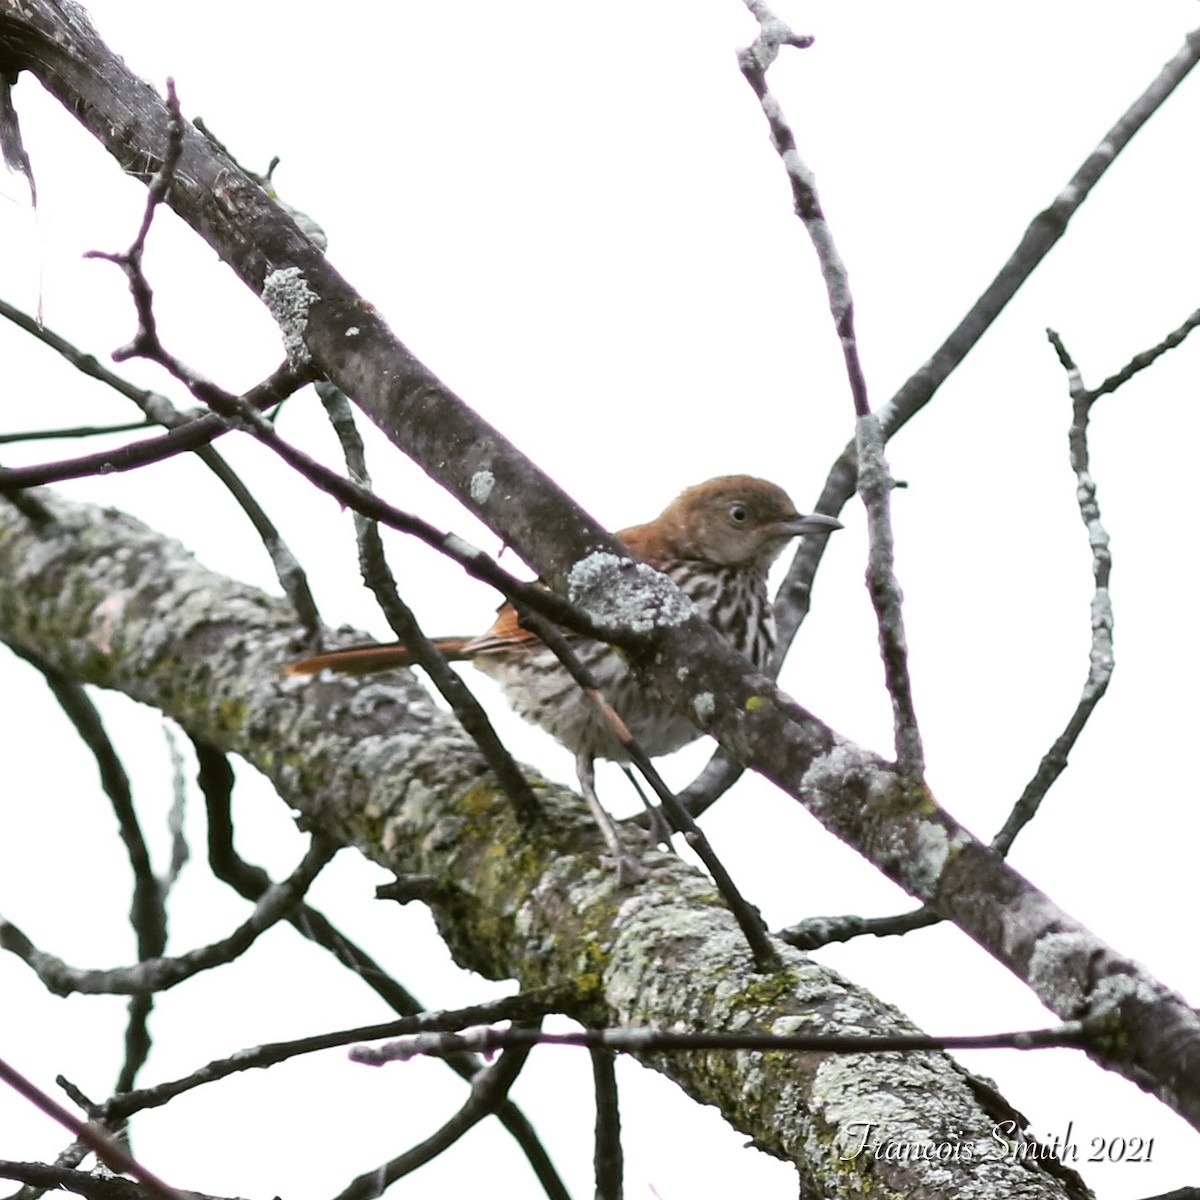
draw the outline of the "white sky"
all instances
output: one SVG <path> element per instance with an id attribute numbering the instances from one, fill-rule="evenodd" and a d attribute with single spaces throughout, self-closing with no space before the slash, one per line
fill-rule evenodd
<path id="1" fill-rule="evenodd" d="M 815 263 L 735 53 L 754 33 L 741 4 L 365 4 L 99 0 L 89 6 L 107 42 L 155 86 L 174 75 L 186 115 L 201 116 L 248 166 L 281 156 L 277 188 L 327 229 L 331 258 L 427 364 L 613 528 L 651 516 L 682 487 L 720 473 L 749 471 L 783 483 L 804 509 L 851 431 L 851 406 Z M 1055 326 L 1093 384 L 1174 328 L 1197 306 L 1199 80 L 1190 79 L 1122 156 L 1043 267 L 929 409 L 892 443 L 898 562 L 931 783 L 943 804 L 981 836 L 990 838 L 1074 706 L 1086 671 L 1090 562 L 1065 453 L 1070 401 L 1043 329 Z M 771 74 L 850 270 L 868 384 L 878 405 L 933 351 L 1096 142 L 1183 41 L 1197 11 L 1187 3 L 780 4 L 779 11 L 817 44 L 785 56 Z M 1190 343 L 1095 410 L 1092 463 L 1113 548 L 1117 670 L 1112 689 L 1012 862 L 1077 918 L 1195 1001 L 1200 981 L 1191 925 L 1197 789 L 1188 769 L 1195 730 L 1191 471 L 1200 344 Z M 321 1198 L 433 1130 L 464 1098 L 463 1086 L 436 1063 L 369 1071 L 334 1055 L 227 1083 L 138 1120 L 135 1149 L 173 1184 L 217 1193 Z M 10 798 L 0 856 L 0 908 L 46 949 L 82 966 L 129 962 L 128 873 L 91 765 L 27 670 L 4 655 L 0 729 Z M 140 216 L 142 191 L 28 78 L 15 94 L 42 201 L 36 225 L 17 179 L 0 180 L 3 297 L 33 310 L 42 295 L 46 323 L 101 357 L 127 340 L 134 322 L 118 272 L 81 252 L 125 247 Z M 169 993 L 155 1017 L 156 1050 L 142 1082 L 169 1078 L 249 1044 L 387 1018 L 369 994 L 278 929 L 243 963 Z M 1195 1181 L 1196 1135 L 1154 1100 L 1066 1052 L 968 1056 L 1049 1139 L 1068 1127 L 1085 1157 L 1094 1138 L 1155 1138 L 1153 1163 L 1082 1167 L 1107 1200 L 1146 1195 Z M 716 849 L 775 926 L 824 912 L 888 913 L 909 903 L 788 799 L 746 780 L 704 820 Z M 864 520 L 852 505 L 828 555 L 784 685 L 841 733 L 887 753 L 891 722 L 863 580 Z M 1041 1025 L 1051 1019 L 1026 990 L 953 929 L 828 950 L 819 957 L 901 1007 L 931 1033 L 963 1033 Z M 624 1064 L 629 1197 L 794 1196 L 795 1178 L 649 1072 Z M 168 345 L 226 387 L 248 387 L 279 362 L 280 339 L 260 305 L 177 220 L 156 223 L 148 264 Z M 123 1001 L 48 998 L 24 966 L 7 955 L 0 962 L 11 1060 L 48 1088 L 59 1070 L 102 1100 L 119 1064 Z M 199 465 L 176 461 L 138 475 L 75 483 L 65 493 L 127 508 L 186 542 L 206 564 L 275 590 L 265 554 Z M 489 997 L 499 986 L 454 971 L 423 913 L 373 904 L 374 872 L 344 853 L 315 896 L 433 1008 Z M 254 448 L 226 439 L 220 448 L 252 480 L 310 572 L 326 619 L 385 632 L 358 584 L 348 518 Z M 124 419 L 128 407 L 5 326 L 4 428 Z M 581 1053 L 540 1052 L 516 1090 L 576 1196 L 591 1194 L 589 1066 Z M 470 632 L 486 624 L 495 599 L 417 546 L 394 542 L 403 589 L 431 632 Z M 512 1144 L 491 1126 L 405 1185 L 405 1197 L 533 1192 Z M 170 770 L 158 722 L 119 698 L 106 704 L 160 858 Z M 494 550 L 496 539 L 377 439 L 373 474 L 386 496 Z M 251 777 L 236 814 L 245 854 L 282 874 L 301 852 L 285 810 Z M 173 906 L 172 951 L 223 935 L 246 909 L 207 886 L 193 862 Z M 0 1095 L 0 1158 L 51 1158 L 68 1139 L 37 1112 Z M 497 721 L 521 757 L 569 782 L 570 756 L 495 704 Z M 311 393 L 288 406 L 282 432 L 333 455 Z M 671 782 L 686 784 L 707 753 L 696 745 L 665 764 Z M 3 448 L 10 464 L 53 456 L 52 446 Z M 631 809 L 619 777 L 601 772 L 602 796 Z M 133 364 L 128 375 L 166 389 L 160 372 Z"/>

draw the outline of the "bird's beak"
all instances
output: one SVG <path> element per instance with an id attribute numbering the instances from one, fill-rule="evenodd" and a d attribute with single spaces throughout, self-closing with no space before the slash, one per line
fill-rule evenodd
<path id="1" fill-rule="evenodd" d="M 820 514 L 811 514 L 792 518 L 778 523 L 777 528 L 780 535 L 791 537 L 807 534 L 823 533 L 827 534 L 844 527 L 835 518 Z"/>

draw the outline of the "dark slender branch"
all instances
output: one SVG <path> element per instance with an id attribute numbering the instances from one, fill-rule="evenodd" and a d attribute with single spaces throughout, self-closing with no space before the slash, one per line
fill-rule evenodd
<path id="1" fill-rule="evenodd" d="M 1137 374 L 1149 367 L 1162 355 L 1180 345 L 1200 324 L 1200 309 L 1196 309 L 1183 323 L 1154 346 L 1136 355 L 1121 369 L 1106 379 L 1089 393 L 1093 401 L 1104 395 L 1114 392 L 1130 380 Z"/>
<path id="2" fill-rule="evenodd" d="M 861 936 L 896 936 L 940 923 L 943 919 L 926 906 L 904 914 L 875 918 L 867 918 L 851 915 L 808 918 L 776 934 L 781 940 L 799 949 L 811 951 L 832 943 L 845 942 Z"/>
<path id="3" fill-rule="evenodd" d="M 117 819 L 119 835 L 126 848 L 134 878 L 130 921 L 135 933 L 139 961 L 153 960 L 163 954 L 168 934 L 164 890 L 155 875 L 133 801 L 128 775 L 105 729 L 99 713 L 83 687 L 46 662 L 16 648 L 14 652 L 40 670 L 53 695 L 96 761 L 103 791 L 108 796 Z M 116 1086 L 118 1090 L 129 1090 L 151 1049 L 148 1020 L 153 1007 L 153 996 L 147 992 L 132 995 L 125 1037 L 125 1056 Z"/>
<path id="4" fill-rule="evenodd" d="M 760 0 L 744 0 L 761 27 L 754 43 L 739 55 L 739 66 L 760 102 L 769 125 L 772 141 L 788 175 L 796 210 L 816 250 L 845 364 L 856 417 L 856 454 L 859 465 L 859 489 L 868 513 L 869 548 L 867 584 L 876 614 L 885 679 L 893 708 L 897 762 L 900 773 L 917 782 L 924 776 L 924 755 L 911 690 L 900 590 L 894 571 L 893 536 L 890 515 L 890 494 L 893 484 L 883 453 L 884 437 L 871 410 L 855 332 L 853 296 L 847 271 L 822 208 L 811 168 L 800 158 L 795 139 L 779 103 L 767 86 L 766 74 L 784 44 L 806 49 L 813 39 L 797 35 Z"/>
<path id="5" fill-rule="evenodd" d="M 435 644 L 424 634 L 411 609 L 402 601 L 387 562 L 377 520 L 354 513 L 361 574 L 397 638 L 404 643 L 475 742 L 513 806 L 519 820 L 526 824 L 537 820 L 542 810 L 526 777 L 496 733 L 479 702 L 458 674 L 452 670 Z M 355 425 L 348 399 L 340 390 L 328 383 L 316 385 L 345 455 L 348 474 L 364 487 L 371 488 L 363 444 Z"/>
<path id="6" fill-rule="evenodd" d="M 211 1062 L 184 1077 L 111 1098 L 101 1109 L 106 1121 L 120 1120 L 138 1112 L 164 1105 L 179 1095 L 243 1071 L 270 1067 L 307 1054 L 376 1039 L 423 1031 L 452 1031 L 472 1026 L 482 1022 L 532 1020 L 558 1010 L 565 997 L 554 988 L 524 993 L 461 1009 L 420 1013 L 393 1021 L 337 1031 L 281 1042 L 263 1044 Z"/>
<path id="7" fill-rule="evenodd" d="M 532 1046 L 521 1046 L 505 1051 L 497 1061 L 480 1072 L 473 1081 L 470 1095 L 460 1110 L 436 1132 L 426 1140 L 385 1164 L 358 1177 L 337 1196 L 335 1200 L 372 1200 L 395 1181 L 413 1172 L 446 1150 L 483 1119 L 492 1114 L 504 1100 L 524 1065 Z M 540 1028 L 540 1020 L 525 1028 L 536 1035 Z"/>
<path id="8" fill-rule="evenodd" d="M 856 416 L 861 417 L 870 412 L 865 377 L 858 352 L 854 323 L 854 307 L 845 266 L 838 251 L 819 199 L 812 170 L 799 156 L 794 136 L 777 100 L 769 91 L 765 76 L 783 45 L 806 49 L 814 42 L 810 36 L 796 34 L 760 0 L 745 0 L 746 6 L 759 23 L 759 33 L 753 44 L 738 54 L 739 67 L 759 100 L 768 123 L 772 142 L 784 165 L 790 183 L 796 213 L 803 222 L 815 249 L 826 287 L 836 331 L 842 348 Z"/>
<path id="9" fill-rule="evenodd" d="M 133 994 L 166 990 L 202 971 L 231 961 L 249 948 L 261 933 L 286 916 L 303 895 L 314 878 L 341 846 L 327 838 L 314 836 L 309 849 L 301 863 L 287 880 L 269 889 L 256 906 L 253 914 L 227 938 L 177 957 L 151 959 L 130 967 L 92 970 L 72 968 L 61 960 L 37 949 L 21 930 L 0 918 L 0 947 L 14 953 L 31 967 L 45 986 L 55 994 Z"/>
<path id="10" fill-rule="evenodd" d="M 123 1145 L 96 1126 L 80 1120 L 4 1061 L 0 1059 L 0 1081 L 6 1083 L 38 1108 L 67 1129 L 113 1170 L 133 1175 L 159 1200 L 181 1200 L 181 1194 L 167 1184 L 132 1157 Z"/>
<path id="11" fill-rule="evenodd" d="M 0 1160 L 0 1177 L 21 1181 L 26 1185 L 18 1195 L 40 1195 L 49 1190 L 63 1190 L 83 1197 L 87 1200 L 147 1200 L 147 1196 L 159 1194 L 153 1188 L 116 1175 L 108 1175 L 76 1170 L 66 1166 Z M 192 1191 L 173 1190 L 171 1194 L 181 1200 L 226 1200 L 220 1197 Z"/>
<path id="12" fill-rule="evenodd" d="M 67 1147 L 56 1155 L 53 1167 L 57 1169 L 73 1170 L 85 1160 L 91 1152 L 85 1144 L 78 1140 L 73 1140 Z M 9 1197 L 4 1200 L 38 1200 L 45 1194 L 46 1188 L 28 1183 Z"/>
<path id="13" fill-rule="evenodd" d="M 198 458 L 216 475 L 248 517 L 266 548 L 284 592 L 292 602 L 304 628 L 314 635 L 320 624 L 319 613 L 303 571 L 283 540 L 277 528 L 250 491 L 219 453 L 206 443 L 193 447 Z M 195 414 L 183 414 L 165 397 L 133 385 L 64 338 L 0 299 L 0 314 L 54 350 L 83 373 L 104 383 L 135 403 L 151 421 L 176 431 L 196 420 Z M 134 292 L 149 301 L 152 293 L 142 274 L 142 252 L 149 221 L 162 198 L 168 179 L 156 192 L 153 188 L 135 243 L 124 256 L 107 256 L 122 265 L 129 277 L 142 276 Z M 278 373 L 261 386 L 270 386 L 278 377 Z M 169 167 L 167 162 L 159 173 L 160 178 Z M 115 428 L 141 428 L 140 424 Z M 96 473 L 102 473 L 106 467 L 99 466 Z"/>
<path id="14" fill-rule="evenodd" d="M 596 1107 L 594 1164 L 596 1200 L 623 1200 L 623 1156 L 617 1082 L 615 1072 L 616 1053 L 607 1047 L 592 1047 L 590 1051 Z"/>
<path id="15" fill-rule="evenodd" d="M 43 528 L 52 523 L 53 517 L 49 508 L 37 497 L 19 490 L 13 491 L 7 491 L 0 487 L 0 496 L 15 507 L 33 526 Z"/>
<path id="16" fill-rule="evenodd" d="M 255 436 L 312 483 L 355 512 L 416 538 L 461 566 L 467 574 L 496 588 L 509 600 L 527 610 L 532 610 L 575 632 L 617 645 L 635 640 L 617 635 L 611 627 L 603 627 L 560 596 L 538 585 L 521 581 L 507 572 L 488 556 L 455 534 L 441 531 L 421 518 L 395 508 L 368 490 L 330 470 L 288 443 L 256 413 L 244 413 Z M 240 410 L 237 398 L 224 397 Z"/>
<path id="17" fill-rule="evenodd" d="M 165 200 L 171 188 L 182 153 L 184 125 L 173 80 L 168 79 L 166 105 L 169 116 L 167 127 L 167 144 L 161 166 L 150 181 L 141 225 L 130 248 L 122 254 L 105 254 L 93 252 L 92 256 L 112 261 L 122 268 L 126 276 L 138 315 L 139 327 L 131 344 L 113 353 L 117 361 L 143 356 L 160 362 L 170 370 L 174 361 L 167 356 L 158 335 L 153 303 L 153 291 L 143 268 L 145 242 L 157 209 Z M 233 494 L 251 521 L 267 549 L 284 592 L 292 601 L 302 624 L 314 637 L 320 626 L 319 614 L 304 572 L 268 516 L 235 474 L 208 446 L 199 452 L 201 458 Z M 192 375 L 171 371 L 186 382 Z"/>
<path id="18" fill-rule="evenodd" d="M 368 1065 L 379 1066 L 416 1057 L 470 1049 L 485 1053 L 517 1046 L 542 1044 L 606 1049 L 637 1055 L 698 1050 L 746 1051 L 785 1051 L 860 1054 L 892 1052 L 1001 1049 L 1032 1050 L 1051 1048 L 1087 1049 L 1106 1032 L 1106 1025 L 1075 1020 L 1053 1028 L 981 1035 L 955 1035 L 940 1037 L 921 1034 L 893 1035 L 804 1033 L 778 1034 L 747 1030 L 739 1032 L 709 1031 L 686 1032 L 651 1029 L 585 1029 L 568 1033 L 535 1033 L 514 1027 L 503 1029 L 483 1027 L 465 1032 L 425 1033 L 408 1035 L 378 1047 L 358 1046 L 351 1051 L 351 1059 Z"/>
<path id="19" fill-rule="evenodd" d="M 31 466 L 0 469 L 0 494 L 71 479 L 131 471 L 207 445 L 233 428 L 224 418 L 214 413 L 189 418 L 165 435 L 84 456 Z M 257 409 L 272 407 L 310 381 L 310 371 L 295 371 L 285 364 L 265 381 L 246 393 L 242 398 L 246 404 Z"/>
<path id="20" fill-rule="evenodd" d="M 42 430 L 0 433 L 0 444 L 13 444 L 30 441 L 39 441 L 83 438 L 108 435 L 153 427 L 154 423 L 148 420 L 143 420 L 104 425 L 49 428 Z"/>

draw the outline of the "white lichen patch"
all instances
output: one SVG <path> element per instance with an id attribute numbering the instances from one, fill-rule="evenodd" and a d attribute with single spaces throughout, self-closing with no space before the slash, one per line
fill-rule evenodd
<path id="1" fill-rule="evenodd" d="M 481 557 L 481 551 L 459 535 L 449 532 L 445 537 L 443 543 L 447 551 L 464 560 L 475 559 Z"/>
<path id="2" fill-rule="evenodd" d="M 1092 1002 L 1083 982 L 1092 976 L 1092 959 L 1104 951 L 1104 944 L 1092 935 L 1083 931 L 1046 932 L 1038 938 L 1029 960 L 1028 977 L 1030 987 L 1047 1004 L 1062 1017 L 1082 1016 L 1090 1007 Z"/>
<path id="3" fill-rule="evenodd" d="M 585 611 L 602 627 L 643 633 L 657 627 L 679 625 L 697 612 L 695 605 L 665 576 L 648 565 L 598 550 L 576 563 L 568 576 L 568 595 L 571 602 Z"/>
<path id="4" fill-rule="evenodd" d="M 952 850 L 952 841 L 946 829 L 940 824 L 930 821 L 918 821 L 915 830 L 916 855 L 905 864 L 905 877 L 908 884 L 921 899 L 928 899 L 932 897 Z"/>
<path id="5" fill-rule="evenodd" d="M 473 474 L 469 487 L 470 495 L 475 504 L 484 505 L 489 499 L 495 484 L 495 478 L 491 470 L 481 469 Z"/>
<path id="6" fill-rule="evenodd" d="M 296 266 L 273 270 L 264 281 L 261 298 L 281 328 L 288 361 L 293 368 L 306 364 L 310 356 L 304 341 L 310 307 L 320 296 L 309 287 L 301 269 Z"/>

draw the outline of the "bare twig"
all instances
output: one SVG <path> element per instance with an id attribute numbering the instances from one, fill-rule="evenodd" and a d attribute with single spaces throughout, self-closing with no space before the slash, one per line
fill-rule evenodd
<path id="1" fill-rule="evenodd" d="M 876 614 L 885 679 L 893 709 L 897 763 L 900 772 L 915 781 L 922 779 L 924 767 L 923 749 L 912 697 L 900 589 L 894 573 L 890 494 L 893 484 L 883 453 L 884 439 L 879 421 L 872 415 L 855 332 L 853 296 L 847 271 L 820 203 L 813 171 L 799 155 L 792 131 L 766 81 L 766 73 L 784 44 L 806 49 L 813 39 L 795 34 L 760 0 L 744 0 L 761 27 L 756 41 L 739 55 L 739 65 L 758 98 L 769 125 L 772 140 L 788 175 L 796 210 L 814 246 L 823 276 L 836 331 L 842 348 L 856 419 L 856 451 L 859 468 L 858 486 L 868 513 L 869 548 L 867 585 Z"/>
<path id="2" fill-rule="evenodd" d="M 1076 495 L 1092 555 L 1094 590 L 1091 605 L 1092 634 L 1087 675 L 1079 701 L 1065 727 L 1042 760 L 992 844 L 1001 854 L 1006 854 L 1020 830 L 1033 818 L 1049 789 L 1066 767 L 1070 750 L 1110 684 L 1113 668 L 1113 617 L 1109 584 L 1112 563 L 1107 532 L 1101 521 L 1095 481 L 1090 472 L 1088 429 L 1091 406 L 1100 393 L 1087 391 L 1080 374 L 1057 333 L 1047 329 L 1047 336 L 1068 376 L 1073 413 L 1068 439 L 1071 465 L 1076 477 Z M 1146 365 L 1158 356 L 1151 351 Z M 1135 373 L 1126 368 L 1125 379 Z"/>
<path id="3" fill-rule="evenodd" d="M 245 513 L 264 544 L 285 594 L 292 602 L 304 627 L 313 634 L 320 625 L 319 613 L 302 569 L 270 518 L 247 487 L 220 454 L 208 444 L 192 447 L 200 460 L 216 475 Z M 7 303 L 0 301 L 0 314 L 48 346 L 83 373 L 107 385 L 135 403 L 150 420 L 173 430 L 192 424 L 196 415 L 181 413 L 166 397 L 131 384 L 62 337 Z M 123 256 L 97 255 L 119 263 L 126 272 L 136 296 L 147 305 L 147 313 L 138 313 L 149 332 L 143 327 L 134 344 L 154 344 L 157 336 L 153 331 L 152 292 L 143 272 L 142 259 L 147 226 L 170 180 L 166 177 L 158 189 L 153 189 L 135 243 Z M 94 474 L 106 473 L 110 466 L 103 456 L 88 456 L 95 463 Z M 158 176 L 174 167 L 169 155 Z M 278 380 L 278 373 L 260 387 L 268 387 Z"/>
<path id="4" fill-rule="evenodd" d="M 892 704 L 897 768 L 909 781 L 921 781 L 924 773 L 924 752 L 913 699 L 902 607 L 902 594 L 894 572 L 893 537 L 890 510 L 890 494 L 894 484 L 883 452 L 884 442 L 879 420 L 869 413 L 859 417 L 857 424 L 857 442 L 859 487 L 868 515 L 869 548 L 866 577 L 868 589 L 876 616 L 879 642 L 887 690 Z"/>
<path id="5" fill-rule="evenodd" d="M 796 212 L 805 225 L 814 246 L 825 282 L 837 334 L 841 343 L 856 416 L 860 417 L 870 412 L 865 379 L 858 353 L 854 324 L 853 297 L 848 285 L 848 274 L 838 251 L 820 203 L 812 170 L 799 156 L 794 136 L 777 100 L 767 88 L 766 75 L 783 45 L 806 49 L 814 40 L 806 35 L 797 35 L 760 0 L 745 0 L 746 6 L 759 22 L 759 34 L 753 43 L 738 55 L 739 67 L 758 98 L 769 126 L 772 142 L 787 172 Z"/>
<path id="6" fill-rule="evenodd" d="M 811 951 L 832 943 L 845 942 L 861 936 L 895 936 L 940 923 L 943 919 L 926 906 L 904 914 L 875 918 L 865 918 L 853 915 L 814 917 L 803 920 L 777 934 L 781 940 L 799 949 Z"/>
<path id="7" fill-rule="evenodd" d="M 0 1059 L 0 1080 L 7 1084 L 45 1113 L 67 1129 L 113 1170 L 132 1175 L 160 1200 L 181 1200 L 181 1194 L 167 1184 L 133 1158 L 122 1144 L 94 1125 L 80 1120 L 4 1061 Z"/>
<path id="8" fill-rule="evenodd" d="M 606 1047 L 592 1047 L 590 1051 L 593 1074 L 593 1086 L 596 1103 L 594 1164 L 596 1200 L 623 1200 L 623 1156 L 617 1082 L 615 1072 L 616 1052 Z"/>
<path id="9" fill-rule="evenodd" d="M 498 1061 L 482 1070 L 473 1080 L 471 1094 L 458 1112 L 437 1131 L 426 1140 L 385 1164 L 358 1177 L 337 1196 L 334 1200 L 372 1200 L 398 1179 L 413 1172 L 450 1147 L 479 1122 L 493 1113 L 504 1100 L 524 1065 L 532 1044 L 505 1050 Z M 540 1030 L 540 1020 L 519 1027 L 532 1034 Z"/>
<path id="10" fill-rule="evenodd" d="M 144 962 L 161 956 L 166 946 L 167 922 L 163 888 L 155 875 L 134 805 L 128 775 L 105 729 L 99 713 L 82 686 L 42 660 L 16 648 L 16 653 L 37 668 L 96 762 L 101 784 L 116 814 L 119 834 L 126 848 L 135 881 L 129 920 L 135 933 L 139 961 Z M 154 1003 L 151 992 L 135 993 L 130 1000 L 125 1039 L 125 1057 L 117 1082 L 117 1090 L 129 1090 L 151 1049 L 148 1021 Z"/>
<path id="11" fill-rule="evenodd" d="M 326 837 L 313 836 L 309 850 L 288 880 L 267 889 L 251 917 L 226 938 L 178 957 L 149 959 L 132 967 L 92 970 L 72 968 L 61 960 L 37 949 L 24 933 L 11 923 L 0 919 L 0 947 L 14 953 L 31 967 L 45 986 L 55 994 L 135 994 L 166 990 L 202 971 L 231 961 L 245 951 L 261 933 L 286 916 L 303 895 L 314 878 L 341 846 Z"/>
<path id="12" fill-rule="evenodd" d="M 146 420 L 103 425 L 47 428 L 42 430 L 0 433 L 0 445 L 34 441 L 59 440 L 71 440 L 96 436 L 106 436 L 114 434 L 153 427 L 154 422 Z"/>
<path id="13" fill-rule="evenodd" d="M 164 1105 L 176 1097 L 201 1086 L 245 1071 L 270 1067 L 307 1054 L 376 1039 L 423 1031 L 455 1031 L 482 1022 L 532 1020 L 559 1009 L 565 997 L 553 988 L 531 991 L 462 1009 L 419 1013 L 393 1021 L 257 1046 L 211 1062 L 184 1077 L 111 1098 L 101 1109 L 106 1121 L 124 1118 L 138 1112 Z"/>
<path id="14" fill-rule="evenodd" d="M 377 521 L 355 511 L 354 515 L 361 573 L 397 638 L 407 647 L 476 744 L 523 824 L 537 820 L 542 810 L 524 774 L 494 730 L 484 710 L 460 676 L 452 670 L 435 644 L 423 633 L 411 609 L 402 601 L 387 562 Z M 333 384 L 317 384 L 317 389 L 339 439 L 350 476 L 367 489 L 371 487 L 363 443 L 355 425 L 348 399 Z"/>
<path id="15" fill-rule="evenodd" d="M 513 1027 L 502 1029 L 487 1026 L 462 1032 L 410 1034 L 378 1047 L 356 1046 L 349 1055 L 355 1061 L 376 1066 L 417 1057 L 470 1049 L 485 1053 L 516 1046 L 540 1044 L 609 1049 L 616 1052 L 644 1054 L 698 1050 L 746 1051 L 786 1051 L 858 1054 L 891 1052 L 1000 1049 L 1035 1050 L 1055 1047 L 1085 1049 L 1106 1030 L 1101 1022 L 1071 1021 L 1053 1028 L 979 1035 L 934 1036 L 921 1034 L 891 1035 L 802 1033 L 771 1033 L 747 1030 L 738 1032 L 595 1028 L 566 1033 L 541 1033 Z"/>
<path id="16" fill-rule="evenodd" d="M 39 1196 L 50 1190 L 61 1190 L 79 1195 L 87 1200 L 145 1200 L 150 1187 L 119 1176 L 76 1170 L 61 1164 L 51 1165 L 0 1160 L 0 1177 L 21 1181 L 26 1185 L 16 1196 Z M 179 1200 L 226 1200 L 223 1198 L 193 1191 L 172 1190 L 172 1195 Z"/>

